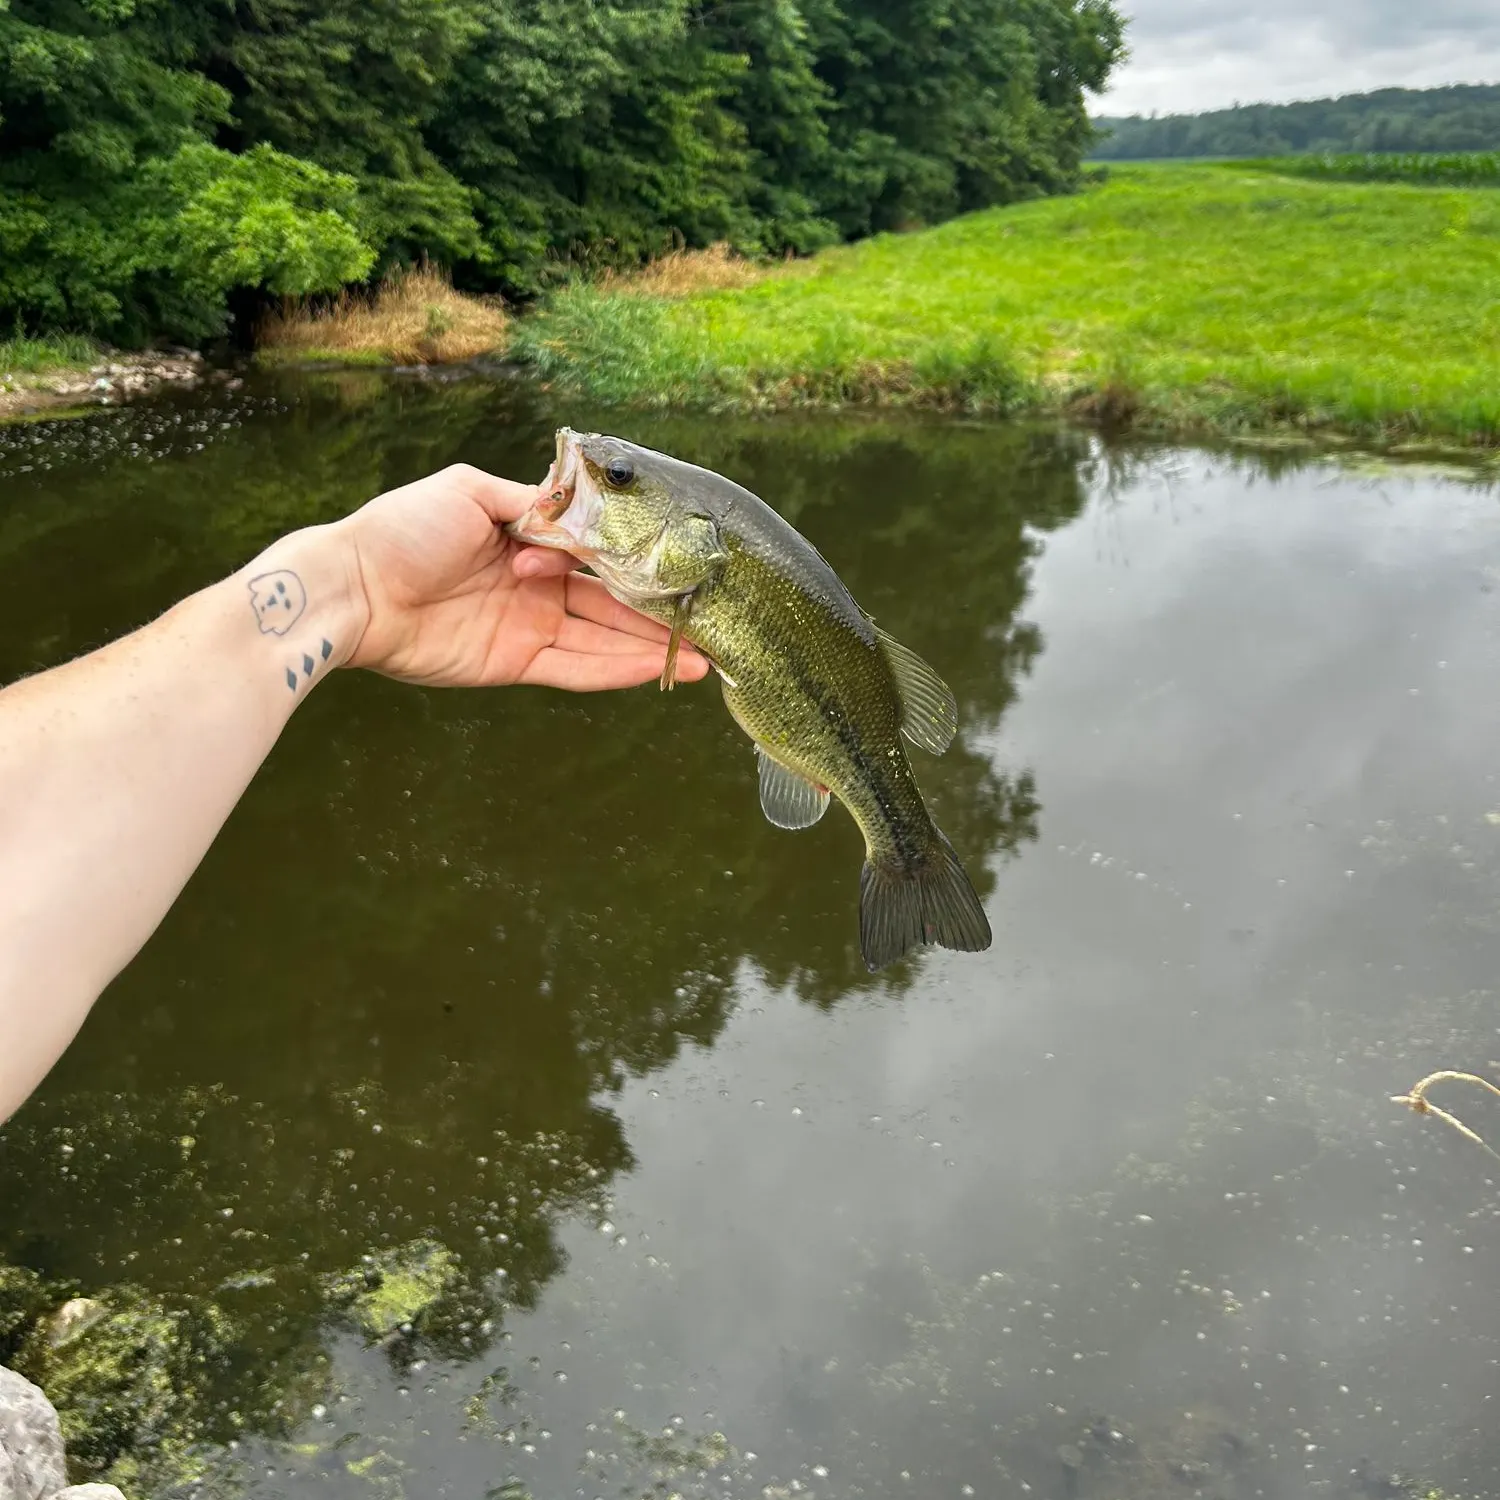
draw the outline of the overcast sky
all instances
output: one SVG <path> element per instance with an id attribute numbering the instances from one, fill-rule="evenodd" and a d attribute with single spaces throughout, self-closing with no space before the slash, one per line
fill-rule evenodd
<path id="1" fill-rule="evenodd" d="M 1388 86 L 1424 87 L 1449 82 L 1500 82 L 1500 0 L 1118 0 L 1127 17 L 1131 59 L 1117 71 L 1113 88 L 1093 108 L 1105 113 L 1189 112 L 1251 102 L 1318 98 Z"/>

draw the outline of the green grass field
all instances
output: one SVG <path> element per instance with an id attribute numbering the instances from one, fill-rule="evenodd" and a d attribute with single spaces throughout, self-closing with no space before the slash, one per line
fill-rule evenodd
<path id="1" fill-rule="evenodd" d="M 1078 195 L 983 212 L 931 229 L 832 250 L 745 287 L 668 298 L 615 287 L 572 286 L 515 327 L 512 351 L 558 385 L 621 403 L 751 409 L 852 401 L 899 401 L 988 411 L 1063 410 L 1120 418 L 1167 430 L 1230 432 L 1292 427 L 1345 433 L 1369 440 L 1500 442 L 1500 195 L 1483 189 L 1316 181 L 1255 167 L 1182 164 L 1112 167 L 1107 180 Z"/>

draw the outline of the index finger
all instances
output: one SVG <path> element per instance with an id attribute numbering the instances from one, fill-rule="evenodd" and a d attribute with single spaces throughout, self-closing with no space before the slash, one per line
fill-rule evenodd
<path id="1" fill-rule="evenodd" d="M 474 501 L 494 523 L 499 524 L 520 519 L 542 495 L 542 486 L 533 484 L 525 484 L 499 477 L 472 465 L 459 463 L 452 465 L 440 472 L 437 478 L 459 493 Z"/>
<path id="2" fill-rule="evenodd" d="M 566 608 L 570 614 L 616 631 L 646 640 L 664 643 L 669 639 L 670 632 L 667 627 L 638 612 L 612 596 L 598 579 L 572 572 L 567 578 L 565 589 Z"/>

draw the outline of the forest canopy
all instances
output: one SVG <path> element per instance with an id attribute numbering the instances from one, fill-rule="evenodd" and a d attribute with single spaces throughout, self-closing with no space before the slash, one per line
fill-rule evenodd
<path id="1" fill-rule="evenodd" d="M 1117 117 L 1101 116 L 1093 121 L 1104 137 L 1089 152 L 1094 159 L 1267 156 L 1309 152 L 1447 152 L 1500 150 L 1500 85 L 1458 85 L 1420 90 L 1390 88 L 1362 94 L 1284 104 L 1252 104 L 1198 114 Z"/>
<path id="2" fill-rule="evenodd" d="M 239 300 L 325 292 L 424 256 L 442 262 L 468 288 L 528 295 L 576 261 L 629 263 L 668 247 L 727 240 L 745 251 L 793 252 L 1074 186 L 1091 134 L 1083 96 L 1102 89 L 1122 51 L 1122 23 L 1109 0 L 0 0 L 0 333 L 76 330 L 127 342 L 212 337 Z"/>

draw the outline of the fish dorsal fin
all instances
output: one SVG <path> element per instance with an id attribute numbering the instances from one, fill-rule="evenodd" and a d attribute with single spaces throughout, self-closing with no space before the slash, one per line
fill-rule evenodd
<path id="1" fill-rule="evenodd" d="M 902 705 L 902 730 L 913 743 L 935 754 L 942 755 L 952 742 L 957 730 L 957 705 L 952 691 L 926 662 L 879 627 L 875 627 L 879 644 L 891 669 Z"/>
<path id="2" fill-rule="evenodd" d="M 759 788 L 762 810 L 771 824 L 784 829 L 800 829 L 812 826 L 823 816 L 830 799 L 829 791 L 783 766 L 757 744 L 759 768 Z"/>

